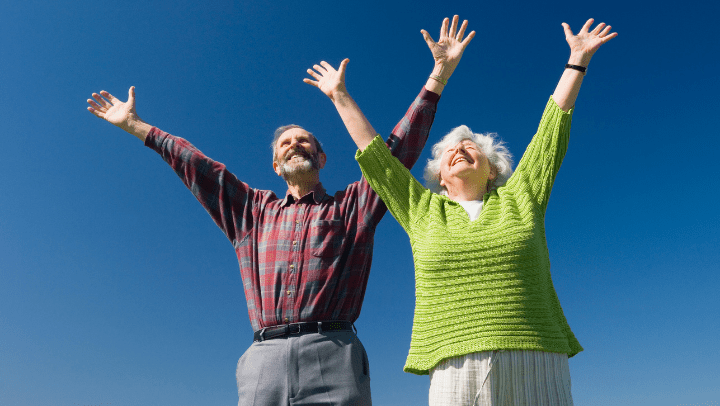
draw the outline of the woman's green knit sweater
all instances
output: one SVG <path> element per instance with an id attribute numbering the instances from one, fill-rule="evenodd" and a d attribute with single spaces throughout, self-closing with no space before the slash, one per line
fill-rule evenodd
<path id="1" fill-rule="evenodd" d="M 409 236 L 413 252 L 416 278 L 416 304 L 410 349 L 404 370 L 416 374 L 426 374 L 443 359 L 489 350 L 535 350 L 563 353 L 573 356 L 583 350 L 567 323 L 552 283 L 549 258 L 544 227 L 544 217 L 551 188 L 567 148 L 572 112 L 564 113 L 550 97 L 537 132 L 519 163 L 515 172 L 505 185 L 485 195 L 483 209 L 478 219 L 471 222 L 463 207 L 453 200 L 425 189 L 391 153 L 379 136 L 366 149 L 355 156 L 365 177 Z"/>

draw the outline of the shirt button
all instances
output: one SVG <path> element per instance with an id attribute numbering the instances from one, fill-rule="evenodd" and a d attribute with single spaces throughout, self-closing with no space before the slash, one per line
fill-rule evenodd
<path id="1" fill-rule="evenodd" d="M 284 322 L 287 323 L 289 323 L 289 318 L 285 317 L 287 318 L 284 318 Z"/>
<path id="2" fill-rule="evenodd" d="M 289 267 L 290 269 L 294 269 L 294 265 L 292 263 Z"/>
<path id="3" fill-rule="evenodd" d="M 298 245 L 297 244 L 297 241 L 293 241 L 292 244 L 294 246 Z"/>
<path id="4" fill-rule="evenodd" d="M 300 221 L 298 220 L 295 221 L 296 224 L 300 224 Z"/>
<path id="5" fill-rule="evenodd" d="M 290 296 L 292 292 L 289 290 L 287 292 L 288 297 L 289 296 Z"/>

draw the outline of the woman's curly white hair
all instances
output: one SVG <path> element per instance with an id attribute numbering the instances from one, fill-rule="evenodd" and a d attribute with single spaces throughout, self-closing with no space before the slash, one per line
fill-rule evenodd
<path id="1" fill-rule="evenodd" d="M 473 133 L 465 124 L 455 128 L 451 131 L 432 147 L 432 159 L 429 159 L 424 171 L 424 178 L 426 182 L 426 186 L 432 191 L 440 194 L 447 195 L 447 189 L 440 185 L 440 165 L 443 153 L 448 147 L 453 146 L 466 139 L 470 140 L 476 144 L 488 160 L 492 168 L 494 168 L 497 175 L 494 179 L 489 182 L 488 192 L 492 191 L 505 184 L 513 173 L 512 164 L 512 156 L 502 140 L 497 139 L 497 134 L 493 133 L 479 134 L 481 133 Z"/>

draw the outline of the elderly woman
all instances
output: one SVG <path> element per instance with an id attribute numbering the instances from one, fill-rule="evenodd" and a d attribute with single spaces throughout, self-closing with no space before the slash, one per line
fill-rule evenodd
<path id="1" fill-rule="evenodd" d="M 435 145 L 425 174 L 430 190 L 423 187 L 398 160 L 391 155 L 380 137 L 373 137 L 374 131 L 361 126 L 347 127 L 360 149 L 356 157 L 366 178 L 410 237 L 416 272 L 416 305 L 410 350 L 405 367 L 406 372 L 431 375 L 430 405 L 572 405 L 568 359 L 583 350 L 567 323 L 552 283 L 544 226 L 544 217 L 552 185 L 567 148 L 571 119 L 577 95 L 590 59 L 600 46 L 618 35 L 602 22 L 591 31 L 591 18 L 575 36 L 566 23 L 562 24 L 572 54 L 557 87 L 547 104 L 538 129 L 513 174 L 509 151 L 491 135 L 473 134 L 465 125 L 456 128 Z M 453 28 L 440 36 L 455 36 Z"/>

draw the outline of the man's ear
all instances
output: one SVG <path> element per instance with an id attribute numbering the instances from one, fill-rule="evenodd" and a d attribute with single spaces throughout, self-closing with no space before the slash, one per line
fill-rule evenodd
<path id="1" fill-rule="evenodd" d="M 439 182 L 440 186 L 445 187 L 446 187 L 445 182 L 442 178 L 443 177 L 439 176 Z"/>
<path id="2" fill-rule="evenodd" d="M 322 153 L 319 153 L 318 161 L 319 159 L 318 165 L 319 163 L 319 169 L 321 169 L 325 166 L 327 158 L 326 159 L 326 155 L 323 151 Z"/>
<path id="3" fill-rule="evenodd" d="M 280 166 L 277 161 L 273 161 L 273 168 L 275 172 L 278 176 L 282 176 L 280 170 Z"/>

